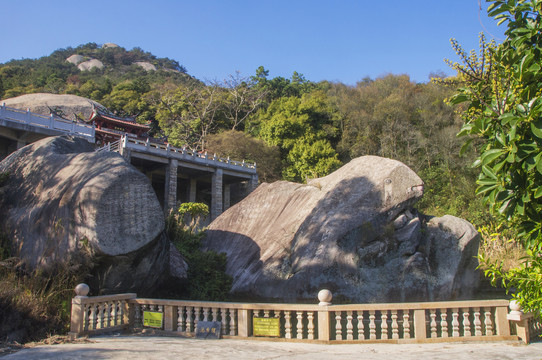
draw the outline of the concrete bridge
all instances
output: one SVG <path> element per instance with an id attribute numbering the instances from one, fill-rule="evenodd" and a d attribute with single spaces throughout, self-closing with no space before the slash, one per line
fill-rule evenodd
<path id="1" fill-rule="evenodd" d="M 28 144 L 49 136 L 70 135 L 83 137 L 93 144 L 95 141 L 95 128 L 91 125 L 70 121 L 53 115 L 47 116 L 9 107 L 4 104 L 0 108 L 0 160 L 7 156 L 12 152 Z"/>
<path id="2" fill-rule="evenodd" d="M 142 172 L 149 178 L 161 204 L 166 212 L 180 202 L 203 202 L 211 206 L 211 220 L 252 191 L 258 184 L 255 164 L 240 162 L 199 153 L 180 148 L 173 147 L 168 144 L 160 144 L 124 135 L 121 140 L 101 148 L 96 151 L 117 151 L 130 163 Z M 49 136 L 68 135 L 83 137 L 91 143 L 95 143 L 95 129 L 93 125 L 70 121 L 52 115 L 48 116 L 8 107 L 3 104 L 0 108 L 0 160 L 21 147 Z"/>
<path id="3" fill-rule="evenodd" d="M 256 188 L 258 184 L 258 179 L 256 171 L 256 164 L 236 161 L 193 151 L 164 144 L 152 142 L 148 139 L 144 141 L 128 136 L 123 136 L 119 141 L 106 145 L 96 151 L 114 151 L 118 152 L 149 178 L 165 210 L 171 209 L 179 202 L 202 202 L 210 204 L 211 214 L 211 220 L 215 218 L 234 203 L 241 199 Z"/>

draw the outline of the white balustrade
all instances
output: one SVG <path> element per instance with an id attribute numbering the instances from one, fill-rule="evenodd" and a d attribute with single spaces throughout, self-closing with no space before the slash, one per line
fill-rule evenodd
<path id="1" fill-rule="evenodd" d="M 138 299 L 133 293 L 100 297 L 79 296 L 73 299 L 72 314 L 72 327 L 76 333 L 90 333 L 104 329 L 129 326 L 139 328 L 143 326 L 143 312 L 148 309 L 164 313 L 164 331 L 193 334 L 199 321 L 214 321 L 220 323 L 223 337 L 252 337 L 252 317 L 258 317 L 279 319 L 279 332 L 281 338 L 307 341 L 318 340 L 330 342 L 395 341 L 407 342 L 425 340 L 426 336 L 434 340 L 450 341 L 454 338 L 479 341 L 485 339 L 491 340 L 502 339 L 512 339 L 508 328 L 503 325 L 502 313 L 506 314 L 507 300 L 424 303 L 383 304 L 333 305 L 328 301 L 320 301 L 323 305 L 283 304 L 252 304 L 150 299 Z M 532 321 L 528 326 L 532 334 L 542 332 L 540 322 Z"/>

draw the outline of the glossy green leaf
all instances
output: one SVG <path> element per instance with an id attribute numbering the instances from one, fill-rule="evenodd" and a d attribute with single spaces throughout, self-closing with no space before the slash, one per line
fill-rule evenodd
<path id="1" fill-rule="evenodd" d="M 531 122 L 531 130 L 532 132 L 537 138 L 542 139 L 542 118 L 535 121 Z"/>
<path id="2" fill-rule="evenodd" d="M 504 150 L 502 149 L 491 149 L 489 150 L 484 152 L 481 156 L 481 161 L 483 165 L 486 165 L 490 163 L 504 154 Z"/>

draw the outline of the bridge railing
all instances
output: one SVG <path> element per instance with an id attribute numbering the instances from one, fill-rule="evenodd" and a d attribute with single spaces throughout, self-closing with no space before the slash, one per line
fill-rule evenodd
<path id="1" fill-rule="evenodd" d="M 0 118 L 7 120 L 30 125 L 43 128 L 50 129 L 62 132 L 79 136 L 83 136 L 94 142 L 95 132 L 94 126 L 78 122 L 71 121 L 56 117 L 52 114 L 49 116 L 33 113 L 28 110 L 23 110 L 7 107 L 4 102 L 0 108 Z"/>
<path id="2" fill-rule="evenodd" d="M 212 162 L 236 167 L 240 167 L 251 170 L 254 172 L 256 171 L 256 163 L 249 163 L 244 161 L 236 161 L 229 158 L 222 158 L 215 155 L 210 155 L 206 153 L 201 153 L 184 148 L 179 148 L 169 145 L 171 144 L 156 143 L 149 140 L 142 140 L 126 136 L 122 136 L 122 147 L 132 149 L 154 153 L 161 156 L 183 159 L 191 158 L 192 160 L 199 161 L 203 163 Z"/>
<path id="3" fill-rule="evenodd" d="M 77 336 L 122 328 L 141 329 L 145 327 L 144 317 L 146 312 L 159 313 L 162 320 L 157 329 L 168 333 L 194 337 L 200 320 L 220 323 L 222 336 L 226 338 L 253 338 L 258 337 L 291 341 L 315 341 L 327 343 L 387 342 L 391 343 L 522 340 L 527 343 L 540 334 L 541 322 L 527 315 L 520 319 L 508 319 L 509 300 L 490 300 L 376 304 L 336 305 L 323 301 L 318 304 L 278 304 L 256 303 L 212 302 L 137 298 L 135 294 L 116 295 L 92 297 L 78 296 L 72 300 L 72 335 Z M 258 333 L 257 328 L 263 319 L 264 324 L 274 322 L 271 332 Z M 529 331 L 522 331 L 526 326 Z"/>

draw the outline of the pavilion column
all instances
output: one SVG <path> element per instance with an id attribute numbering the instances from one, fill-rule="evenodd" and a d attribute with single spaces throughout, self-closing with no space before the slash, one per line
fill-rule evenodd
<path id="1" fill-rule="evenodd" d="M 212 188 L 211 211 L 211 221 L 217 218 L 223 211 L 223 170 L 218 168 L 217 168 L 212 176 Z"/>
<path id="2" fill-rule="evenodd" d="M 196 202 L 197 181 L 197 179 L 193 178 L 192 178 L 190 178 L 190 183 L 188 189 L 188 201 L 191 202 Z"/>
<path id="3" fill-rule="evenodd" d="M 165 187 L 164 210 L 167 213 L 171 209 L 176 206 L 177 198 L 177 181 L 178 161 L 174 159 L 170 159 L 166 170 Z"/>
<path id="4" fill-rule="evenodd" d="M 224 207 L 224 211 L 228 209 L 231 205 L 231 197 L 230 184 L 226 184 L 228 185 L 224 185 L 223 201 Z"/>

